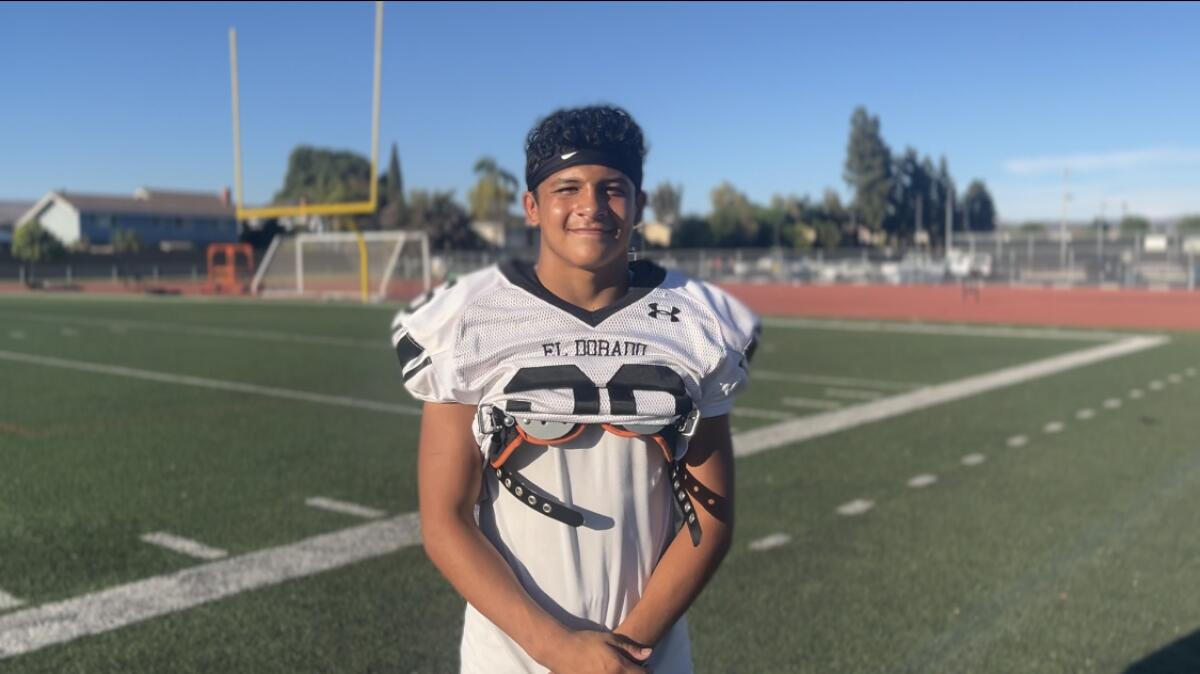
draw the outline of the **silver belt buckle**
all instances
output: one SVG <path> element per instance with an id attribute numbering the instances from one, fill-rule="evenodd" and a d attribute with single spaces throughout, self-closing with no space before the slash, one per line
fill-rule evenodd
<path id="1" fill-rule="evenodd" d="M 700 419 L 700 412 L 698 408 L 693 408 L 691 412 L 684 418 L 678 429 L 680 436 L 690 439 L 696 432 Z"/>
<path id="2" fill-rule="evenodd" d="M 494 406 L 490 404 L 484 404 L 477 407 L 476 422 L 477 426 L 481 434 L 486 435 L 490 435 L 496 433 L 499 429 L 493 424 L 492 414 L 493 416 Z"/>

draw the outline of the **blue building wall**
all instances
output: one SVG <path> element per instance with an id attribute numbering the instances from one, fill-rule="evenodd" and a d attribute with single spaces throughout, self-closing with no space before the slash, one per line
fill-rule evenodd
<path id="1" fill-rule="evenodd" d="M 112 244 L 113 233 L 118 230 L 131 230 L 137 233 L 145 245 L 154 245 L 164 241 L 189 241 L 201 245 L 217 242 L 236 242 L 238 237 L 236 219 L 225 218 L 86 212 L 81 215 L 81 233 L 93 244 Z"/>

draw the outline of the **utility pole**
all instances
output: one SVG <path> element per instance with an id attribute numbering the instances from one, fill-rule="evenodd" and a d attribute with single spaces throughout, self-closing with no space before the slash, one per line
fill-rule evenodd
<path id="1" fill-rule="evenodd" d="M 915 212 L 915 233 L 924 233 L 923 212 L 923 195 L 918 193 Z M 914 240 L 920 240 L 919 234 L 914 234 Z"/>
<path id="2" fill-rule="evenodd" d="M 947 193 L 945 220 L 945 245 L 947 255 L 952 248 L 953 242 L 952 230 L 955 193 L 951 188 Z"/>
<path id="3" fill-rule="evenodd" d="M 1070 173 L 1069 167 L 1064 169 L 1063 178 L 1062 214 L 1060 222 L 1060 271 L 1066 267 L 1066 257 L 1067 243 L 1066 226 L 1068 202 L 1070 197 L 1068 190 L 1069 173 Z"/>

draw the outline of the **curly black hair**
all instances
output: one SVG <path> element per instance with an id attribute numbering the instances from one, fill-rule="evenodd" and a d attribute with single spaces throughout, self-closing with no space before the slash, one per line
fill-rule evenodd
<path id="1" fill-rule="evenodd" d="M 525 145 L 526 155 L 526 181 L 529 190 L 536 192 L 536 185 L 532 184 L 533 177 L 544 162 L 553 157 L 576 150 L 601 150 L 621 158 L 622 162 L 637 167 L 637 176 L 630 176 L 641 190 L 641 171 L 647 151 L 642 130 L 627 111 L 619 107 L 608 105 L 595 105 L 577 108 L 559 109 L 538 122 L 528 134 Z"/>

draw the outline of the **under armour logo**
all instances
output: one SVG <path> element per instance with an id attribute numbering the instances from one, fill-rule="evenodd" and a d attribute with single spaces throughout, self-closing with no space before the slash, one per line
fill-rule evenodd
<path id="1" fill-rule="evenodd" d="M 678 314 L 682 312 L 680 309 L 672 306 L 667 309 L 659 309 L 657 303 L 648 303 L 651 310 L 648 315 L 653 318 L 656 318 L 673 322 L 679 322 Z"/>

